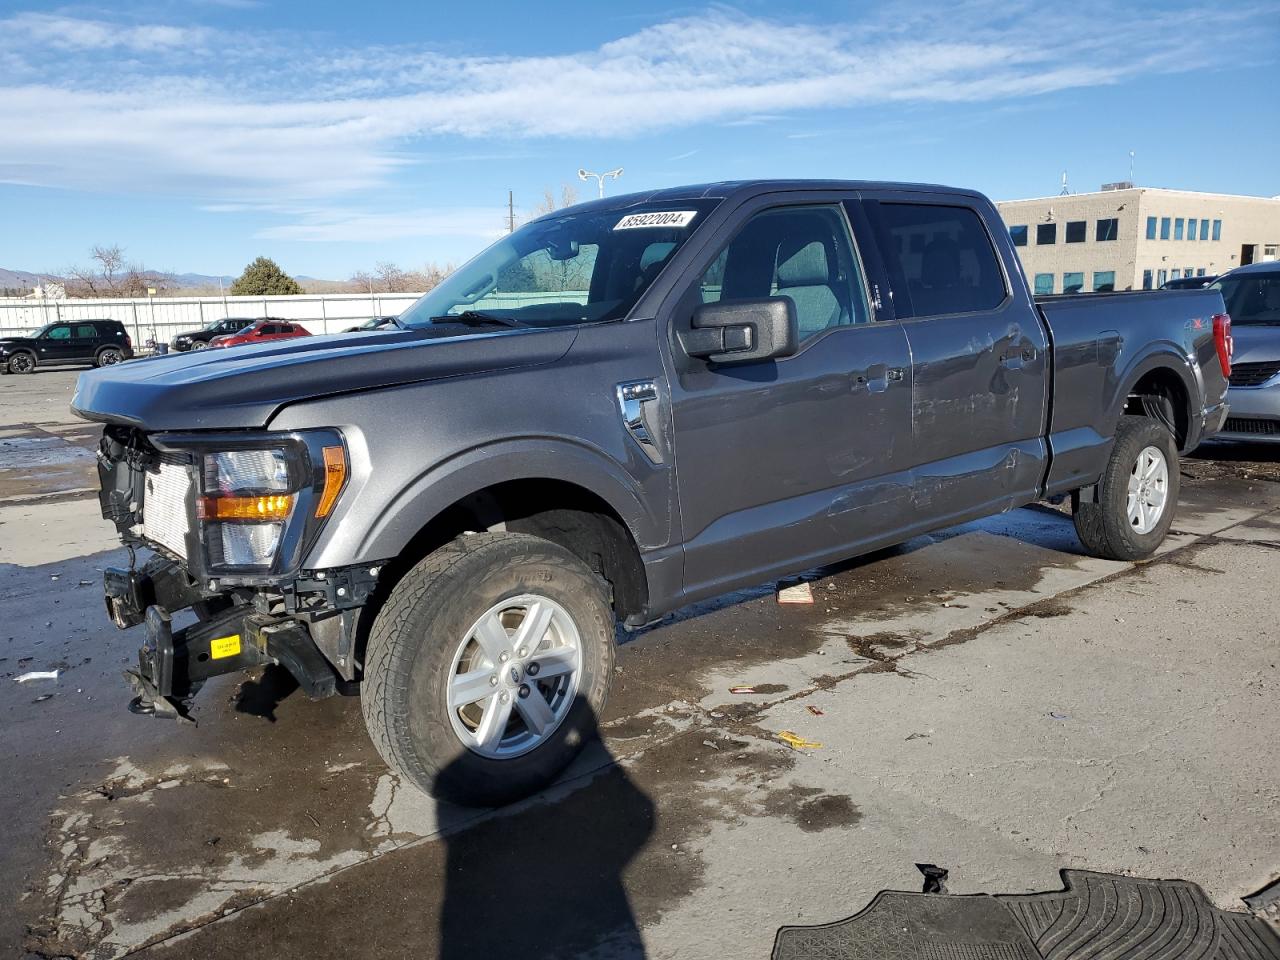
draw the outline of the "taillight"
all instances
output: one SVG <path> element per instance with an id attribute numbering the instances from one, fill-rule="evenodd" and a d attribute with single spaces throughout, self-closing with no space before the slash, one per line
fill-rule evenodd
<path id="1" fill-rule="evenodd" d="M 1231 329 L 1231 319 L 1227 313 L 1212 316 L 1215 345 L 1223 376 L 1229 379 L 1231 372 L 1234 345 Z"/>
<path id="2" fill-rule="evenodd" d="M 132 350 L 132 343 L 130 335 L 126 333 L 124 337 L 125 347 Z"/>

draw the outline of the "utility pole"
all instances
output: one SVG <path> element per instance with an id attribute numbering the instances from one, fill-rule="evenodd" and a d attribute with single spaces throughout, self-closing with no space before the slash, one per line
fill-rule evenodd
<path id="1" fill-rule="evenodd" d="M 509 189 L 508 194 L 508 233 L 514 233 L 515 224 L 513 195 L 513 191 Z"/>

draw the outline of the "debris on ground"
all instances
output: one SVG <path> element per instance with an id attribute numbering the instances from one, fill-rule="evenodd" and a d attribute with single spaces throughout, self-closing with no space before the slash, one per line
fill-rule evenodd
<path id="1" fill-rule="evenodd" d="M 810 583 L 806 581 L 784 587 L 780 584 L 777 593 L 777 602 L 781 604 L 814 604 L 814 599 Z"/>
<path id="2" fill-rule="evenodd" d="M 729 692 L 732 694 L 754 694 L 757 692 L 755 686 L 745 685 L 734 685 L 729 688 Z"/>
<path id="3" fill-rule="evenodd" d="M 50 693 L 48 694 L 44 694 L 37 697 L 32 701 L 33 704 L 42 702 L 51 699 L 54 695 Z"/>
<path id="4" fill-rule="evenodd" d="M 16 682 L 21 683 L 36 680 L 56 680 L 60 674 L 56 669 L 51 671 L 30 671 L 14 678 Z"/>
<path id="5" fill-rule="evenodd" d="M 779 739 L 786 743 L 794 749 L 797 750 L 822 748 L 823 744 L 820 742 L 808 740 L 793 732 L 784 730 L 778 733 Z"/>
<path id="6" fill-rule="evenodd" d="M 806 708 L 809 713 L 815 716 L 824 716 L 824 711 L 817 707 L 813 705 L 806 705 Z"/>
<path id="7" fill-rule="evenodd" d="M 1051 712 L 1047 715 L 1051 718 L 1057 720 L 1062 720 L 1069 719 L 1068 715 L 1057 712 Z"/>
<path id="8" fill-rule="evenodd" d="M 912 740 L 928 738 L 931 734 L 920 732 L 913 732 L 904 739 L 908 741 Z"/>

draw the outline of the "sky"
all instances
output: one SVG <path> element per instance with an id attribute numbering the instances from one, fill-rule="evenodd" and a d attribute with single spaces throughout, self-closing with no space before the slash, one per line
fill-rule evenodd
<path id="1" fill-rule="evenodd" d="M 155 270 L 235 275 L 256 255 L 271 256 L 292 274 L 338 280 L 385 260 L 407 269 L 465 260 L 505 230 L 508 189 L 514 193 L 517 218 L 528 218 L 546 190 L 571 183 L 588 199 L 596 185 L 577 182 L 577 170 L 624 168 L 609 193 L 751 177 L 890 179 L 972 186 L 998 199 L 1056 195 L 1064 170 L 1074 192 L 1130 177 L 1130 150 L 1139 185 L 1271 196 L 1280 194 L 1280 113 L 1274 97 L 1280 59 L 1280 0 L 1247 0 L 1232 6 L 1178 2 L 1034 3 L 1015 0 L 892 3 L 775 0 L 703 5 L 484 1 L 465 3 L 322 0 L 123 0 L 65 5 L 0 2 L 0 267 L 57 273 L 86 260 L 93 244 L 121 244 L 130 259 Z"/>

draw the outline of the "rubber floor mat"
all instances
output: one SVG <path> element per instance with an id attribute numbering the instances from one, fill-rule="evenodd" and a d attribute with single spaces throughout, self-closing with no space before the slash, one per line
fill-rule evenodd
<path id="1" fill-rule="evenodd" d="M 780 928 L 772 955 L 775 960 L 1280 960 L 1280 938 L 1266 923 L 1251 916 L 1217 910 L 1197 885 L 1184 881 L 1152 880 L 1064 869 L 1062 891 L 1028 895 L 955 895 L 881 891 L 863 911 L 845 920 L 820 926 Z"/>

